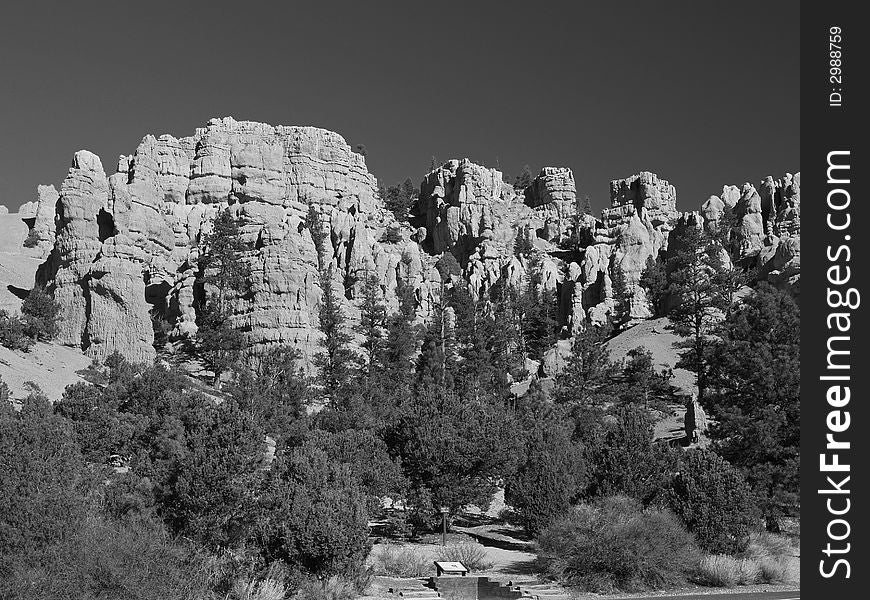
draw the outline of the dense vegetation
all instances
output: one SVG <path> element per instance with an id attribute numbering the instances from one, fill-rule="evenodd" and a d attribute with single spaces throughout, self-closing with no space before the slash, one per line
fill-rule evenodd
<path id="1" fill-rule="evenodd" d="M 254 361 L 245 360 L 237 332 L 229 326 L 233 295 L 244 294 L 247 276 L 238 226 L 226 210 L 218 216 L 200 261 L 199 340 L 194 350 L 223 385 L 208 388 L 167 364 L 133 365 L 114 355 L 92 369 L 92 382 L 71 385 L 53 406 L 36 389 L 16 411 L 0 381 L 0 582 L 0 596 L 62 598 L 119 597 L 168 598 L 246 597 L 244 591 L 267 585 L 316 597 L 327 588 L 351 595 L 366 588 L 370 518 L 389 517 L 396 535 L 413 536 L 436 528 L 444 506 L 452 519 L 470 504 L 486 508 L 498 486 L 504 486 L 511 518 L 537 538 L 544 568 L 568 583 L 599 591 L 676 585 L 694 574 L 704 553 L 747 553 L 762 515 L 770 529 L 795 509 L 799 431 L 799 310 L 789 295 L 764 285 L 737 302 L 733 277 L 718 274 L 729 267 L 704 258 L 718 242 L 697 230 L 683 235 L 670 258 L 652 261 L 642 280 L 659 312 L 672 315 L 675 330 L 686 339 L 683 364 L 696 372 L 704 406 L 715 420 L 712 449 L 683 451 L 653 441 L 651 414 L 671 398 L 670 373 L 655 370 L 650 353 L 639 347 L 615 363 L 604 346 L 613 330 L 590 326 L 573 337 L 571 357 L 549 391 L 536 378 L 521 398 L 511 393 L 511 383 L 527 376 L 528 359 L 540 360 L 560 335 L 555 292 L 533 276 L 518 288 L 497 287 L 484 296 L 467 287 L 454 256 L 446 253 L 437 264 L 442 280 L 440 303 L 426 323 L 416 321 L 411 286 L 399 280 L 399 310 L 390 312 L 376 278 L 356 282 L 361 318 L 352 329 L 343 310 L 335 272 L 322 267 L 319 318 L 322 335 L 317 378 L 308 377 L 296 350 L 279 346 Z M 0 314 L 4 337 L 17 326 L 29 340 L 51 338 L 57 307 L 43 291 L 35 289 L 18 319 Z M 531 245 L 517 243 L 516 253 L 536 274 L 542 259 Z M 318 215 L 311 213 L 307 224 L 318 234 Z M 629 325 L 618 309 L 613 327 Z M 408 510 L 391 510 L 399 499 Z"/>

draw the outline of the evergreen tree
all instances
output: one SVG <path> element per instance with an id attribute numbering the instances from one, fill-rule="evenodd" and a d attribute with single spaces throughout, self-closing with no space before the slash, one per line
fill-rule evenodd
<path id="1" fill-rule="evenodd" d="M 283 444 L 298 445 L 307 430 L 306 408 L 310 392 L 309 382 L 299 362 L 303 356 L 297 349 L 287 346 L 278 346 L 270 349 L 259 357 L 254 367 L 245 369 L 241 372 L 233 383 L 230 393 L 238 404 L 265 433 Z"/>
<path id="2" fill-rule="evenodd" d="M 609 352 L 605 346 L 609 330 L 591 326 L 577 333 L 572 343 L 571 354 L 561 372 L 556 375 L 554 394 L 555 402 L 565 407 L 573 419 L 575 426 L 575 437 L 592 446 L 603 433 L 603 419 L 606 406 L 619 397 L 620 390 L 617 380 L 619 367 L 610 360 Z"/>
<path id="3" fill-rule="evenodd" d="M 315 205 L 311 204 L 306 216 L 305 227 L 310 231 L 317 255 L 319 272 L 323 272 L 330 260 L 327 254 L 329 238 L 327 233 L 324 229 L 321 215 Z"/>
<path id="4" fill-rule="evenodd" d="M 414 370 L 414 359 L 417 349 L 417 344 L 416 340 L 419 332 L 414 322 L 416 312 L 414 290 L 403 278 L 399 277 L 397 281 L 397 288 L 396 292 L 399 302 L 399 310 L 387 319 L 387 337 L 384 350 L 386 370 L 390 380 L 399 383 L 408 383 Z"/>
<path id="5" fill-rule="evenodd" d="M 718 453 L 743 472 L 753 489 L 761 498 L 765 518 L 769 529 L 776 530 L 781 516 L 794 513 L 798 504 L 800 425 L 800 308 L 787 293 L 763 283 L 738 308 L 729 314 L 718 330 L 720 341 L 715 344 L 710 357 L 710 393 L 702 404 L 713 422 L 709 432 Z"/>
<path id="6" fill-rule="evenodd" d="M 287 453 L 279 453 L 267 477 L 267 482 L 260 500 L 260 518 L 258 522 L 256 539 L 268 564 L 279 559 L 295 569 L 316 575 L 330 575 L 345 572 L 361 565 L 369 551 L 366 500 L 365 494 L 349 466 L 331 461 L 326 452 L 310 445 L 304 445 Z"/>
<path id="7" fill-rule="evenodd" d="M 64 418 L 54 414 L 50 403 L 46 397 L 36 392 L 25 398 L 20 411 L 0 409 L 0 581 L 4 580 L 15 562 L 38 567 L 56 544 L 66 539 L 79 529 L 86 516 L 89 479 L 72 430 Z"/>
<path id="8" fill-rule="evenodd" d="M 385 434 L 385 439 L 392 455 L 400 459 L 403 471 L 410 483 L 410 488 L 421 512 L 435 515 L 438 506 L 449 506 L 452 514 L 460 507 L 470 504 L 487 507 L 496 488 L 496 484 L 515 468 L 519 447 L 512 416 L 501 399 L 482 396 L 477 399 L 458 391 L 449 391 L 438 385 L 426 387 L 399 407 Z"/>
<path id="9" fill-rule="evenodd" d="M 378 372 L 384 368 L 382 362 L 386 331 L 387 310 L 383 302 L 383 295 L 378 278 L 374 275 L 369 275 L 364 282 L 361 298 L 360 315 L 360 321 L 354 328 L 363 338 L 362 347 L 364 352 L 363 361 L 363 373 L 366 387 L 371 388 Z"/>
<path id="10" fill-rule="evenodd" d="M 752 493 L 746 481 L 738 470 L 713 452 L 701 449 L 691 449 L 680 455 L 675 466 L 676 471 L 669 476 L 661 493 L 661 504 L 675 513 L 695 536 L 700 546 L 707 552 L 733 554 L 745 551 L 750 541 L 750 532 L 755 522 L 756 509 Z"/>
<path id="11" fill-rule="evenodd" d="M 612 272 L 612 291 L 614 302 L 614 308 L 612 320 L 614 328 L 618 331 L 622 331 L 630 321 L 632 317 L 631 313 L 633 296 L 629 288 L 623 269 L 619 265 L 614 265 Z"/>
<path id="12" fill-rule="evenodd" d="M 49 341 L 57 335 L 60 306 L 41 286 L 35 286 L 28 294 L 21 306 L 22 317 L 28 336 L 37 341 Z"/>
<path id="13" fill-rule="evenodd" d="M 201 242 L 202 249 L 198 263 L 200 275 L 197 281 L 203 291 L 203 300 L 199 302 L 197 318 L 199 350 L 207 366 L 214 372 L 214 385 L 219 385 L 221 375 L 237 364 L 244 348 L 244 340 L 240 331 L 231 324 L 232 300 L 246 293 L 250 278 L 250 267 L 243 257 L 248 248 L 241 239 L 238 224 L 228 208 L 216 214 L 212 231 L 204 236 Z"/>
<path id="14" fill-rule="evenodd" d="M 451 306 L 454 310 L 457 352 L 456 370 L 459 383 L 470 397 L 477 398 L 484 393 L 504 396 L 508 392 L 506 374 L 509 365 L 498 352 L 496 345 L 498 340 L 498 326 L 493 318 L 491 307 L 484 297 L 476 300 L 472 296 L 467 283 L 462 282 L 453 288 L 451 296 Z"/>
<path id="15" fill-rule="evenodd" d="M 331 462 L 348 465 L 368 497 L 368 511 L 370 515 L 380 512 L 382 498 L 389 497 L 396 501 L 404 496 L 407 485 L 399 463 L 390 456 L 385 442 L 372 431 L 363 429 L 348 429 L 338 432 L 330 432 L 319 430 L 313 431 L 305 443 L 326 453 Z"/>
<path id="16" fill-rule="evenodd" d="M 626 495 L 647 504 L 657 495 L 665 480 L 674 471 L 677 454 L 666 446 L 653 443 L 652 421 L 647 409 L 627 404 L 617 410 L 615 424 L 609 425 L 603 439 L 591 449 L 591 476 L 588 494 L 593 497 L 616 495 Z"/>
<path id="17" fill-rule="evenodd" d="M 556 290 L 547 289 L 542 278 L 542 262 L 539 256 L 534 255 L 528 260 L 526 287 L 521 309 L 524 316 L 522 327 L 525 337 L 525 345 L 531 358 L 540 359 L 557 342 L 558 310 Z"/>
<path id="18" fill-rule="evenodd" d="M 321 274 L 321 296 L 319 310 L 319 327 L 322 334 L 321 343 L 321 352 L 317 354 L 314 361 L 319 371 L 319 379 L 324 400 L 334 404 L 340 400 L 341 394 L 347 392 L 358 364 L 358 355 L 351 347 L 351 337 L 349 333 L 346 317 L 341 307 L 339 298 L 332 285 L 332 268 Z"/>
<path id="19" fill-rule="evenodd" d="M 517 190 L 523 190 L 528 187 L 531 183 L 533 178 L 529 165 L 524 165 L 522 169 L 515 179 L 514 184 L 514 188 Z"/>
<path id="20" fill-rule="evenodd" d="M 382 186 L 379 188 L 380 196 L 383 200 L 386 208 L 392 212 L 397 220 L 402 222 L 407 220 L 410 209 L 419 196 L 419 190 L 410 178 L 406 178 L 403 182 L 390 186 Z"/>
<path id="21" fill-rule="evenodd" d="M 246 539 L 253 524 L 255 504 L 265 449 L 262 430 L 240 408 L 234 400 L 225 400 L 218 406 L 202 396 L 203 408 L 190 415 L 195 417 L 185 430 L 186 450 L 176 466 L 165 490 L 163 500 L 165 518 L 174 530 L 212 547 L 231 547 Z"/>
<path id="22" fill-rule="evenodd" d="M 572 429 L 553 410 L 530 411 L 522 422 L 524 434 L 524 447 L 517 470 L 506 478 L 505 500 L 519 515 L 527 532 L 535 536 L 556 519 L 569 511 L 573 498 L 581 491 L 585 483 L 585 464 L 582 454 L 582 449 L 572 438 Z"/>
<path id="23" fill-rule="evenodd" d="M 672 373 L 668 370 L 656 372 L 653 363 L 651 352 L 642 347 L 637 347 L 627 353 L 628 360 L 623 364 L 622 373 L 626 387 L 622 392 L 622 397 L 628 401 L 641 403 L 645 408 L 649 408 L 650 400 L 666 395 L 670 392 L 670 380 Z"/>
<path id="24" fill-rule="evenodd" d="M 665 303 L 668 291 L 668 281 L 664 264 L 660 259 L 650 256 L 647 260 L 645 268 L 640 277 L 639 282 L 640 287 L 644 289 L 653 314 L 657 318 L 665 315 Z"/>
<path id="25" fill-rule="evenodd" d="M 709 353 L 712 343 L 711 334 L 721 319 L 722 311 L 727 308 L 728 299 L 717 284 L 718 259 L 712 258 L 718 256 L 720 247 L 706 235 L 701 228 L 690 225 L 682 229 L 681 233 L 673 242 L 673 255 L 667 262 L 670 282 L 669 290 L 674 301 L 674 307 L 669 314 L 675 334 L 688 338 L 679 344 L 685 350 L 676 366 L 695 371 L 699 401 L 703 401 L 707 388 L 708 372 L 710 368 Z"/>

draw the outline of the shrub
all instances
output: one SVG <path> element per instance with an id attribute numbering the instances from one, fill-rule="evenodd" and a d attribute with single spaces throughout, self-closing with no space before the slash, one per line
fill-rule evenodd
<path id="1" fill-rule="evenodd" d="M 57 336 L 60 307 L 53 297 L 40 286 L 35 286 L 28 294 L 21 306 L 22 318 L 26 326 L 27 335 L 36 341 L 47 341 Z"/>
<path id="2" fill-rule="evenodd" d="M 708 552 L 733 554 L 745 550 L 749 543 L 749 531 L 754 522 L 755 509 L 751 490 L 740 472 L 715 453 L 707 450 L 689 450 L 679 458 L 675 474 L 668 481 L 662 493 L 663 504 L 674 512 L 694 534 L 700 546 Z"/>
<path id="3" fill-rule="evenodd" d="M 524 456 L 518 468 L 506 481 L 505 499 L 515 510 L 527 532 L 537 534 L 552 521 L 569 510 L 572 498 L 577 494 L 585 480 L 585 464 L 583 460 L 581 447 L 571 439 L 571 429 L 555 420 L 542 418 L 533 424 L 527 435 Z"/>
<path id="4" fill-rule="evenodd" d="M 31 228 L 28 233 L 22 245 L 27 248 L 32 248 L 36 247 L 39 241 L 39 237 L 37 232 L 35 229 Z"/>
<path id="5" fill-rule="evenodd" d="M 375 555 L 375 569 L 378 574 L 404 578 L 411 578 L 422 577 L 431 571 L 431 562 L 428 556 L 418 549 L 410 546 L 384 545 Z"/>
<path id="6" fill-rule="evenodd" d="M 27 328 L 26 324 L 22 319 L 15 315 L 9 315 L 6 310 L 0 309 L 0 345 L 13 350 L 21 350 L 25 352 L 29 351 L 34 341 L 27 334 Z"/>
<path id="7" fill-rule="evenodd" d="M 468 542 L 452 543 L 445 546 L 441 551 L 439 556 L 439 560 L 444 561 L 455 561 L 460 562 L 471 571 L 481 571 L 486 570 L 492 567 L 492 563 L 486 561 L 486 552 L 484 548 L 481 544 Z"/>
<path id="8" fill-rule="evenodd" d="M 663 589 L 684 583 L 689 575 L 694 572 L 699 561 L 699 552 L 692 537 L 676 517 L 669 512 L 656 509 L 643 510 L 638 502 L 624 497 L 606 497 L 595 506 L 581 505 L 570 515 L 556 522 L 540 534 L 537 541 L 539 563 L 544 571 L 568 584 L 598 592 L 620 590 Z"/>
<path id="9" fill-rule="evenodd" d="M 75 599 L 80 598 L 135 598 L 143 600 L 163 600 L 168 598 L 190 600 L 208 597 L 212 576 L 208 561 L 171 537 L 156 523 L 145 521 L 123 523 L 92 517 L 76 533 L 51 546 L 44 559 L 34 564 L 17 563 L 9 572 L 9 577 L 0 577 L 0 597 L 16 600 L 35 598 Z"/>
<path id="10" fill-rule="evenodd" d="M 764 583 L 795 583 L 799 581 L 799 562 L 795 556 L 795 552 L 789 540 L 785 536 L 763 532 L 757 532 L 752 534 L 745 556 L 757 562 L 760 569 L 760 581 Z"/>
<path id="11" fill-rule="evenodd" d="M 43 553 L 55 543 L 68 537 L 79 528 L 87 508 L 87 491 L 90 481 L 72 431 L 65 419 L 53 414 L 50 402 L 41 394 L 33 392 L 24 401 L 20 411 L 0 411 L 0 573 L 7 560 L 40 562 Z"/>
<path id="12" fill-rule="evenodd" d="M 311 574 L 326 575 L 341 573 L 361 564 L 369 549 L 366 504 L 366 496 L 348 466 L 330 461 L 324 451 L 304 445 L 288 455 L 278 455 L 270 471 L 266 488 L 260 500 L 264 518 L 258 526 L 258 540 L 268 561 L 282 560 L 292 567 Z"/>
<path id="13" fill-rule="evenodd" d="M 694 579 L 700 584 L 718 587 L 732 587 L 736 585 L 745 585 L 759 582 L 761 575 L 761 571 L 757 562 L 751 559 L 735 557 L 723 554 L 705 556 L 699 563 Z"/>
<path id="14" fill-rule="evenodd" d="M 232 588 L 230 597 L 234 600 L 282 600 L 286 597 L 287 589 L 286 585 L 277 578 L 272 577 L 270 572 L 264 579 L 259 580 L 255 578 L 249 579 L 240 579 L 236 581 Z"/>

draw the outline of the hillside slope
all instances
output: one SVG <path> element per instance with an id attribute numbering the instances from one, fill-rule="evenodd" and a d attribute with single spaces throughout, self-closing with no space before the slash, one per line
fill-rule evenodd
<path id="1" fill-rule="evenodd" d="M 0 345 L 0 376 L 9 387 L 13 397 L 20 400 L 30 392 L 25 382 L 34 382 L 53 400 L 59 399 L 66 385 L 82 380 L 75 372 L 90 365 L 91 360 L 75 349 L 54 344 L 38 343 L 28 352 L 12 351 Z M 22 295 L 32 288 L 36 270 L 42 261 L 38 250 L 24 248 L 22 244 L 29 230 L 18 214 L 0 215 L 0 309 L 13 313 L 20 310 Z"/>

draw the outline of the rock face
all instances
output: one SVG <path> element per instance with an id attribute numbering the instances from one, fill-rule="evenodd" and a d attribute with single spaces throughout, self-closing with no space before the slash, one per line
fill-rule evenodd
<path id="1" fill-rule="evenodd" d="M 37 200 L 23 204 L 19 209 L 18 213 L 22 220 L 28 225 L 30 237 L 34 246 L 38 248 L 47 256 L 54 245 L 55 237 L 55 216 L 59 194 L 54 185 L 39 185 L 37 189 Z"/>
<path id="2" fill-rule="evenodd" d="M 724 227 L 730 228 L 731 252 L 735 259 L 745 264 L 758 267 L 759 275 L 775 285 L 791 290 L 796 296 L 799 292 L 800 266 L 800 173 L 792 174 L 788 173 L 778 179 L 768 176 L 756 187 L 748 182 L 744 183 L 738 195 L 736 186 L 724 186 L 722 197 L 712 196 L 704 203 L 702 210 L 707 226 L 715 228 Z"/>
<path id="3" fill-rule="evenodd" d="M 426 175 L 407 223 L 399 223 L 378 196 L 377 186 L 361 155 L 354 153 L 339 134 L 312 127 L 288 127 L 215 118 L 188 137 L 146 136 L 130 156 L 120 156 L 115 174 L 107 175 L 98 156 L 79 150 L 59 191 L 52 186 L 39 186 L 38 199 L 21 215 L 48 256 L 37 273 L 37 282 L 47 286 L 62 307 L 60 341 L 101 360 L 116 350 L 134 362 L 152 360 L 155 322 L 177 339 L 195 335 L 200 244 L 218 212 L 227 208 L 239 226 L 251 275 L 247 294 L 234 300 L 230 322 L 244 334 L 249 352 L 253 357 L 280 343 L 295 346 L 309 360 L 318 349 L 317 306 L 322 293 L 320 272 L 327 271 L 351 321 L 358 315 L 357 301 L 364 279 L 376 276 L 388 307 L 397 308 L 396 287 L 400 278 L 414 289 L 419 319 L 428 317 L 442 288 L 435 262 L 444 251 L 455 255 L 474 295 L 481 296 L 499 282 L 514 286 L 526 285 L 532 263 L 540 286 L 558 292 L 561 322 L 569 335 L 591 320 L 604 322 L 613 309 L 613 277 L 622 275 L 632 298 L 632 315 L 638 319 L 650 315 L 638 280 L 648 260 L 666 247 L 669 233 L 679 217 L 674 186 L 648 172 L 611 182 L 611 206 L 597 219 L 578 210 L 574 173 L 563 167 L 545 167 L 524 191 L 504 183 L 501 172 L 463 160 L 451 160 Z M 734 243 L 764 260 L 770 280 L 792 281 L 799 261 L 799 175 L 795 175 L 738 190 L 728 187 L 704 204 L 703 215 L 712 224 L 731 211 L 739 216 Z M 521 235 L 527 252 L 514 252 Z M 326 239 L 319 253 L 314 238 Z"/>
<path id="4" fill-rule="evenodd" d="M 644 292 L 638 282 L 649 258 L 657 256 L 662 249 L 666 248 L 668 234 L 680 213 L 676 208 L 676 190 L 670 183 L 649 172 L 642 172 L 629 178 L 612 181 L 610 186 L 611 206 L 603 211 L 601 222 L 595 225 L 594 238 L 597 243 L 592 249 L 587 248 L 584 260 L 584 272 L 589 273 L 585 295 L 589 303 L 596 304 L 589 313 L 590 320 L 603 323 L 613 304 L 611 285 L 613 276 L 618 270 L 624 278 L 630 298 L 632 318 L 647 318 L 650 313 Z"/>
<path id="5" fill-rule="evenodd" d="M 175 335 L 190 335 L 196 331 L 194 303 L 198 244 L 218 211 L 228 206 L 238 221 L 247 252 L 244 258 L 251 268 L 250 294 L 237 300 L 231 322 L 243 332 L 254 355 L 274 344 L 292 344 L 310 356 L 317 342 L 316 306 L 320 295 L 318 262 L 333 266 L 334 280 L 348 286 L 345 295 L 351 298 L 366 274 L 377 274 L 389 299 L 395 301 L 396 277 L 401 273 L 424 290 L 426 275 L 419 248 L 405 232 L 389 243 L 380 241 L 388 226 L 395 225 L 377 197 L 376 182 L 359 156 L 335 133 L 311 127 L 278 127 L 226 118 L 213 120 L 190 137 L 146 136 L 132 155 L 120 157 L 117 173 L 107 177 L 99 158 L 85 150 L 77 153 L 55 203 L 48 194 L 41 195 L 37 215 L 48 205 L 56 204 L 54 246 L 37 279 L 50 286 L 62 307 L 61 342 L 81 347 L 98 360 L 117 350 L 133 361 L 154 357 L 152 317 L 167 320 Z M 311 209 L 327 237 L 323 255 L 319 257 L 305 219 Z"/>

